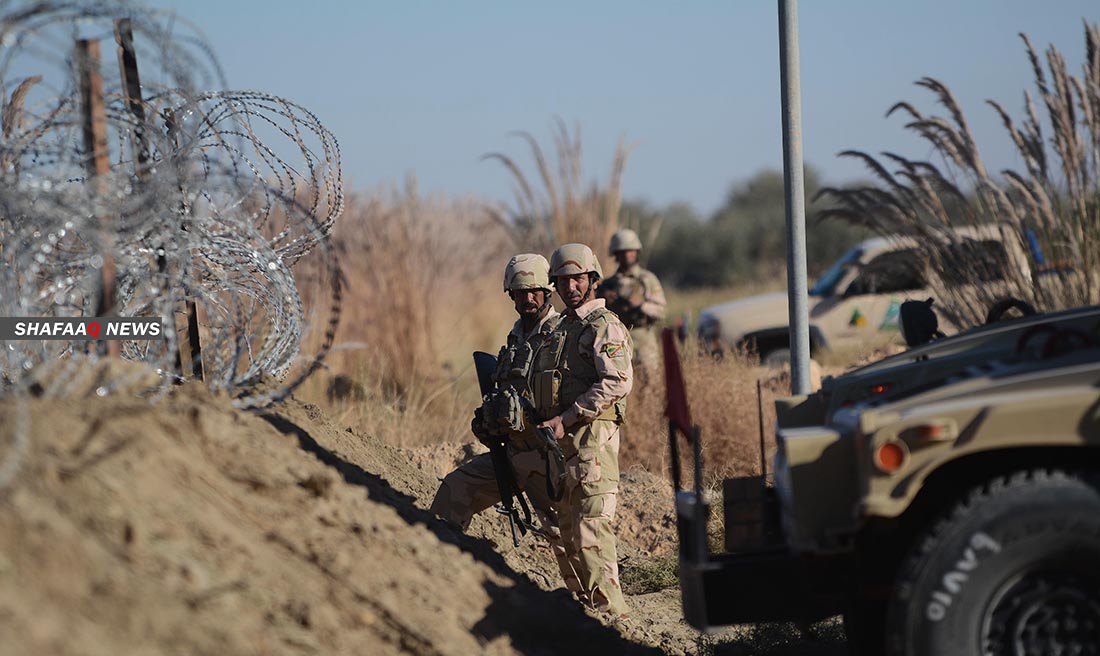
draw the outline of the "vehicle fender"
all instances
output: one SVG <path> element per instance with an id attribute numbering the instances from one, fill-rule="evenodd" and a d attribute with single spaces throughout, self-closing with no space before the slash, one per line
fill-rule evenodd
<path id="1" fill-rule="evenodd" d="M 1100 451 L 1100 396 L 1092 385 L 1066 388 L 1056 387 L 1038 390 L 1020 390 L 991 396 L 974 403 L 967 400 L 952 400 L 919 408 L 875 433 L 860 450 L 861 478 L 867 481 L 860 514 L 867 517 L 896 518 L 910 506 L 928 480 L 938 471 L 955 463 L 977 462 L 999 454 L 1008 463 L 1012 454 L 1062 454 L 1069 466 Z M 902 444 L 908 451 L 904 465 L 893 474 L 885 474 L 875 465 L 875 451 L 888 442 Z M 935 439 L 921 438 L 926 426 L 943 426 L 946 433 Z M 966 478 L 964 469 L 956 473 L 955 479 Z"/>

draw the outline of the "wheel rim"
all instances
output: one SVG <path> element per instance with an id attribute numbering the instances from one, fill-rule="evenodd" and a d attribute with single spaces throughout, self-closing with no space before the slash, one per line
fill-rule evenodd
<path id="1" fill-rule="evenodd" d="M 988 656 L 1083 656 L 1100 654 L 1096 638 L 1100 633 L 1100 587 L 1096 577 L 1064 569 L 1044 568 L 1028 572 L 1004 584 L 986 611 L 982 626 L 982 653 Z"/>

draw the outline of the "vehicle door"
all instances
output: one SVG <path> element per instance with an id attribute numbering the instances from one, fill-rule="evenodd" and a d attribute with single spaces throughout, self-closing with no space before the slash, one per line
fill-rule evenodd
<path id="1" fill-rule="evenodd" d="M 898 333 L 898 323 L 901 303 L 908 300 L 929 298 L 926 268 L 917 249 L 908 248 L 880 253 L 859 267 L 832 307 L 815 321 L 832 341 L 841 342 L 862 340 L 879 333 Z"/>

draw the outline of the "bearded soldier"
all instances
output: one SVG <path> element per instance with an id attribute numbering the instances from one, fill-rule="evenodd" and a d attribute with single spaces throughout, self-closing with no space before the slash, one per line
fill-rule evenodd
<path id="1" fill-rule="evenodd" d="M 520 317 L 514 324 L 498 357 L 496 372 L 493 376 L 499 388 L 508 388 L 528 400 L 527 377 L 535 351 L 561 318 L 551 305 L 547 260 L 538 254 L 520 254 L 511 258 L 505 269 L 504 289 L 510 296 Z M 555 557 L 567 588 L 579 597 L 583 595 L 575 564 L 571 561 L 563 544 L 558 521 L 547 489 L 545 452 L 539 450 L 540 442 L 536 437 L 532 422 L 520 431 L 513 431 L 508 435 L 507 452 L 515 482 L 528 495 Z M 487 453 L 477 456 L 444 477 L 429 509 L 437 516 L 466 530 L 473 516 L 501 501 L 501 495 L 491 455 Z M 508 402 L 509 394 L 489 396 L 475 414 L 471 429 L 484 443 L 497 433 L 498 418 L 523 409 L 501 410 L 501 401 Z"/>
<path id="2" fill-rule="evenodd" d="M 588 245 L 567 243 L 553 252 L 550 264 L 550 277 L 566 308 L 555 329 L 545 338 L 536 352 L 528 383 L 539 415 L 547 419 L 539 427 L 551 428 L 566 458 L 566 478 L 564 496 L 556 506 L 565 547 L 578 565 L 584 599 L 595 608 L 620 617 L 627 609 L 619 584 L 615 537 L 611 524 L 615 514 L 619 476 L 618 458 L 620 427 L 625 417 L 625 399 L 632 387 L 632 343 L 626 327 L 595 293 L 602 274 L 599 262 Z"/>
<path id="3" fill-rule="evenodd" d="M 606 299 L 608 309 L 616 313 L 629 330 L 634 344 L 634 357 L 633 364 L 640 383 L 644 382 L 644 376 L 654 375 L 659 362 L 659 351 L 656 324 L 666 317 L 666 298 L 659 280 L 656 275 L 640 266 L 638 260 L 642 244 L 634 230 L 622 229 L 611 237 L 609 251 L 618 263 L 618 271 L 600 285 L 600 296 Z"/>

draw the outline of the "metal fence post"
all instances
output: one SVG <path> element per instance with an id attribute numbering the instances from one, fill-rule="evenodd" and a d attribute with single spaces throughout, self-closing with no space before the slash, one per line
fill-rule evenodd
<path id="1" fill-rule="evenodd" d="M 810 392 L 808 310 L 805 218 L 805 205 L 799 67 L 797 0 L 778 0 L 780 32 L 780 52 L 785 194 L 786 198 L 787 271 L 789 307 L 789 336 L 791 348 L 791 394 L 806 394 Z"/>

